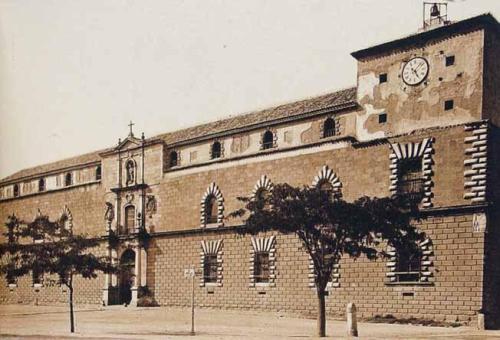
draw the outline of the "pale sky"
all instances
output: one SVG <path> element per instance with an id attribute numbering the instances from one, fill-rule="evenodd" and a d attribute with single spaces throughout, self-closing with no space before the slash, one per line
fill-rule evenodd
<path id="1" fill-rule="evenodd" d="M 356 84 L 356 64 L 350 52 L 416 32 L 422 22 L 422 0 L 414 0 L 99 0 L 0 0 L 0 178 L 25 168 L 112 146 L 127 134 L 129 120 L 134 120 L 136 136 L 144 131 L 146 137 L 228 116 L 314 96 Z M 458 20 L 490 11 L 500 21 L 500 0 L 456 0 L 449 3 L 449 19 Z"/>

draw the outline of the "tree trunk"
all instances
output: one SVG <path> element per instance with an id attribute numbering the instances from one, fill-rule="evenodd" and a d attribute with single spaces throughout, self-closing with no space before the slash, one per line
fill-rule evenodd
<path id="1" fill-rule="evenodd" d="M 73 298 L 73 290 L 72 279 L 72 275 L 70 275 L 69 283 L 68 284 L 69 291 L 69 295 L 70 315 L 70 332 L 73 333 L 74 333 L 75 329 L 74 322 L 74 317 Z"/>
<path id="2" fill-rule="evenodd" d="M 326 319 L 325 298 L 325 289 L 323 288 L 318 287 L 317 291 L 318 301 L 317 327 L 318 337 L 325 337 L 326 335 Z"/>

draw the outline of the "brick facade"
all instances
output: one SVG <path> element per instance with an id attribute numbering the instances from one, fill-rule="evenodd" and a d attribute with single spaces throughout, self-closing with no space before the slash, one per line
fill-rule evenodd
<path id="1" fill-rule="evenodd" d="M 411 45 L 411 36 L 398 44 L 406 48 L 377 47 L 352 53 L 359 61 L 358 87 L 315 98 L 147 139 L 130 135 L 113 148 L 33 169 L 24 170 L 0 181 L 0 221 L 12 213 L 24 220 L 31 220 L 39 210 L 54 219 L 67 207 L 72 217 L 75 232 L 103 238 L 102 246 L 96 251 L 117 261 L 132 253 L 136 277 L 132 283 L 132 303 L 137 304 L 142 287 L 147 287 L 156 302 L 162 305 L 189 305 L 190 281 L 183 276 L 186 268 L 202 269 L 206 254 L 216 255 L 217 277 L 214 283 L 197 282 L 196 292 L 199 305 L 220 308 L 274 310 L 305 314 L 315 313 L 317 306 L 309 259 L 294 236 L 269 233 L 257 236 L 258 242 L 234 231 L 243 221 L 225 217 L 242 206 L 237 197 L 254 195 L 259 188 L 271 188 L 273 183 L 285 182 L 296 186 L 317 184 L 322 179 L 328 180 L 345 200 L 350 201 L 365 195 L 383 197 L 396 193 L 399 177 L 399 162 L 411 156 L 421 157 L 425 194 L 421 206 L 425 216 L 418 226 L 429 236 L 423 267 L 425 280 L 404 283 L 391 280 L 393 260 L 342 259 L 328 288 L 327 310 L 330 315 L 343 316 L 347 302 L 355 302 L 362 317 L 391 314 L 397 317 L 410 317 L 468 323 L 474 322 L 478 313 L 485 314 L 489 326 L 500 314 L 500 246 L 500 218 L 498 211 L 500 186 L 499 133 L 495 122 L 499 113 L 492 110 L 492 86 L 498 82 L 497 64 L 490 55 L 495 52 L 492 41 L 498 39 L 489 16 L 481 16 L 462 22 L 421 34 L 428 42 Z M 46 277 L 42 287 L 33 288 L 30 277 L 24 277 L 14 287 L 0 281 L 0 303 L 63 303 L 68 294 Z M 121 277 L 100 275 L 97 280 L 77 280 L 76 295 L 77 303 L 120 303 Z M 420 86 L 410 89 L 398 80 L 402 63 L 418 53 L 429 58 L 432 72 Z M 269 252 L 269 282 L 255 283 L 252 267 L 257 250 Z M 146 250 L 139 246 L 136 233 L 142 226 L 153 236 Z M 111 229 L 120 235 L 120 246 L 108 250 L 105 237 Z M 206 217 L 210 197 L 215 197 L 216 221 L 208 224 Z M 451 71 L 440 64 L 445 54 L 455 54 L 457 63 Z M 325 136 L 322 125 L 329 117 L 335 121 L 335 133 Z M 273 132 L 273 145 L 270 149 L 262 148 L 262 137 L 267 130 Z M 456 106 L 453 112 L 443 112 L 442 100 L 455 97 Z M 45 192 L 37 192 L 35 184 L 42 178 L 52 178 Z M 220 157 L 213 157 L 209 147 L 216 141 L 222 144 Z M 67 187 L 61 180 L 70 170 L 76 181 Z M 17 198 L 13 194 L 14 186 L 30 182 Z M 483 85 L 483 66 L 492 64 L 492 69 Z M 388 73 L 388 83 L 378 84 L 378 73 Z M 376 119 L 381 112 L 387 112 L 388 123 Z M 489 52 L 485 62 L 481 52 L 485 43 Z M 177 152 L 177 162 L 170 163 L 171 151 Z M 466 43 L 478 47 L 465 50 L 459 47 Z M 102 176 L 95 176 L 98 165 Z"/>

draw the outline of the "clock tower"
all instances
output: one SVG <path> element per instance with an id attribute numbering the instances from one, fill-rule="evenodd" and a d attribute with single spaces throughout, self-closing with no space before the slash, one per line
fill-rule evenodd
<path id="1" fill-rule="evenodd" d="M 358 85 L 357 100 L 361 107 L 356 119 L 356 134 L 360 141 L 400 135 L 416 130 L 464 123 L 487 119 L 499 125 L 500 115 L 495 108 L 498 96 L 495 92 L 498 86 L 500 54 L 498 48 L 498 23 L 489 13 L 455 23 L 450 22 L 440 14 L 440 9 L 435 6 L 429 6 L 430 20 L 424 20 L 424 27 L 419 33 L 351 53 L 358 61 Z"/>

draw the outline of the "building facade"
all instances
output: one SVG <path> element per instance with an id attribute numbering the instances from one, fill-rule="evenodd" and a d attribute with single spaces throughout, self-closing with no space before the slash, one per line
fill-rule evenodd
<path id="1" fill-rule="evenodd" d="M 357 87 L 149 138 L 137 138 L 132 132 L 112 148 L 21 171 L 0 181 L 0 220 L 5 221 L 12 215 L 29 222 L 40 212 L 54 219 L 64 215 L 74 232 L 102 238 L 102 246 L 94 251 L 128 267 L 130 272 L 119 275 L 101 275 L 97 280 L 78 280 L 75 289 L 77 303 L 138 305 L 146 295 L 161 305 L 189 305 L 190 280 L 184 277 L 184 270 L 193 266 L 200 272 L 196 294 L 200 306 L 223 308 L 275 310 L 308 314 L 316 311 L 316 299 L 311 262 L 295 236 L 268 233 L 256 236 L 241 236 L 234 231 L 243 221 L 226 217 L 241 206 L 237 196 L 257 196 L 272 189 L 274 183 L 317 186 L 326 185 L 349 201 L 363 196 L 382 197 L 397 194 L 412 194 L 419 203 L 424 217 L 417 225 L 428 235 L 419 258 L 406 258 L 389 248 L 391 259 L 372 261 L 343 258 L 335 270 L 328 288 L 327 310 L 330 315 L 343 315 L 347 302 L 355 302 L 362 317 L 385 315 L 468 323 L 483 314 L 489 327 L 500 317 L 500 93 L 499 23 L 488 14 L 453 23 L 446 23 L 417 34 L 351 53 L 358 62 Z M 55 278 L 32 276 L 0 284 L 0 303 L 65 303 L 68 294 Z M 141 228 L 151 235 L 147 246 L 139 241 Z M 116 242 L 108 243 L 110 233 Z"/>

